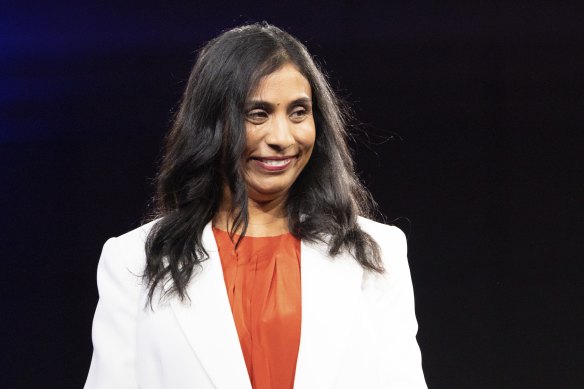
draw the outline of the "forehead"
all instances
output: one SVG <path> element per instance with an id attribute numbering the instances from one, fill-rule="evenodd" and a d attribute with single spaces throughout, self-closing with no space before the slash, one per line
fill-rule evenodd
<path id="1" fill-rule="evenodd" d="M 249 100 L 260 100 L 283 99 L 289 98 L 294 99 L 301 97 L 306 97 L 311 98 L 312 93 L 310 84 L 306 78 L 294 65 L 287 63 L 268 75 L 261 77 L 257 86 L 250 92 Z"/>

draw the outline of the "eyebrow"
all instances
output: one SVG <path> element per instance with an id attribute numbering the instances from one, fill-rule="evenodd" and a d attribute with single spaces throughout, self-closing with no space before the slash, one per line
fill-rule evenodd
<path id="1" fill-rule="evenodd" d="M 245 109 L 257 108 L 266 109 L 273 108 L 274 104 L 261 100 L 252 99 L 245 103 Z M 305 105 L 312 106 L 312 99 L 306 97 L 302 97 L 291 101 L 288 105 L 288 107 L 293 106 L 301 105 Z"/>

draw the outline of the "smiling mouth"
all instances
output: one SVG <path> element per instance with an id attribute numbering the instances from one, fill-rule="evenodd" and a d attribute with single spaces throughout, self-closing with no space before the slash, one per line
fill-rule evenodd
<path id="1" fill-rule="evenodd" d="M 283 166 L 289 163 L 291 159 L 289 158 L 287 159 L 280 160 L 266 159 L 258 159 L 258 161 L 271 166 Z"/>
<path id="2" fill-rule="evenodd" d="M 286 169 L 297 156 L 290 156 L 292 157 L 278 158 L 258 158 L 252 157 L 252 160 L 254 160 L 258 166 L 265 170 L 272 171 L 280 171 Z"/>

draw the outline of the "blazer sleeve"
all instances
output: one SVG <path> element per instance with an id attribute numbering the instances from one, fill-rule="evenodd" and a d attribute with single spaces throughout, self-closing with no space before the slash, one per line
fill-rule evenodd
<path id="1" fill-rule="evenodd" d="M 93 354 L 85 389 L 138 388 L 136 378 L 135 359 L 136 319 L 138 308 L 140 277 L 131 270 L 127 263 L 129 255 L 125 255 L 117 238 L 111 238 L 105 244 L 98 264 L 97 279 L 99 298 L 92 326 Z"/>
<path id="2" fill-rule="evenodd" d="M 399 228 L 391 226 L 385 226 L 386 230 L 380 243 L 385 268 L 383 293 L 380 303 L 381 346 L 380 355 L 384 365 L 381 372 L 382 387 L 410 389 L 427 389 L 422 367 L 421 354 L 416 338 L 418 326 L 415 313 L 413 288 L 407 256 L 407 245 L 405 236 Z"/>

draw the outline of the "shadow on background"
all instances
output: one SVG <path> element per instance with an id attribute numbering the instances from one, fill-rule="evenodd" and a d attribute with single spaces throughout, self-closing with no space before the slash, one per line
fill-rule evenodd
<path id="1" fill-rule="evenodd" d="M 139 226 L 149 203 L 160 145 L 172 111 L 181 94 L 197 48 L 224 29 L 248 21 L 268 20 L 302 39 L 329 72 L 337 90 L 352 103 L 361 122 L 352 142 L 361 176 L 373 192 L 386 219 L 409 218 L 409 255 L 415 289 L 425 372 L 430 388 L 580 388 L 584 379 L 581 367 L 582 280 L 582 112 L 584 100 L 584 33 L 579 10 L 566 3 L 431 5 L 419 2 L 377 6 L 351 1 L 245 7 L 238 2 L 197 3 L 72 5 L 57 2 L 43 7 L 26 4 L 0 9 L 0 145 L 2 222 L 0 232 L 3 271 L 2 292 L 2 387 L 40 387 L 81 388 L 91 359 L 91 323 L 97 299 L 95 272 L 101 247 L 107 238 Z"/>

